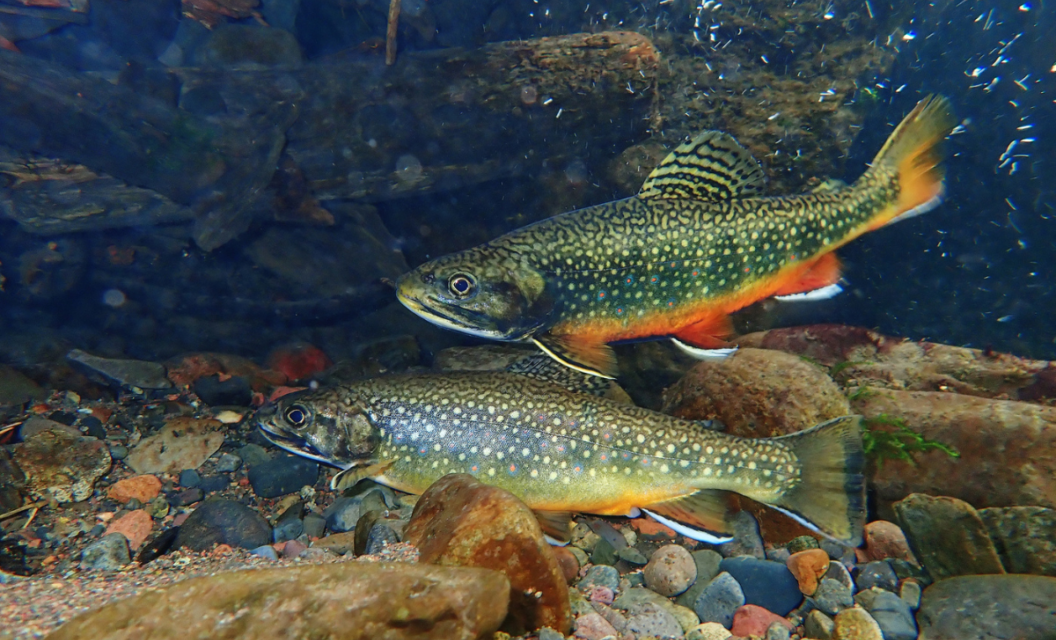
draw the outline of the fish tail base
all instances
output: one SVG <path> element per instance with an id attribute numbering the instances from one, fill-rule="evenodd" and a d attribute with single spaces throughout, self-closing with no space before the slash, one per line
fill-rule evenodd
<path id="1" fill-rule="evenodd" d="M 861 543 L 866 512 L 864 470 L 865 463 L 859 416 L 845 416 L 828 421 L 810 429 L 780 438 L 783 443 L 791 447 L 800 462 L 801 481 L 769 505 L 789 515 L 810 528 L 846 544 L 857 546 Z"/>

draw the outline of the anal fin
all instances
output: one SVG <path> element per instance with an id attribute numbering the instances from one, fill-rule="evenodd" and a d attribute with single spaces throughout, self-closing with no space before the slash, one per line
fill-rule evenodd
<path id="1" fill-rule="evenodd" d="M 729 521 L 729 494 L 725 490 L 705 489 L 683 497 L 643 506 L 642 510 L 653 518 L 683 535 L 692 539 L 713 544 L 725 543 L 733 539 L 732 526 Z"/>
<path id="2" fill-rule="evenodd" d="M 534 513 L 544 534 L 560 546 L 563 546 L 571 540 L 572 526 L 572 516 L 571 512 L 565 511 L 547 511 L 537 510 L 532 513 Z"/>
<path id="3" fill-rule="evenodd" d="M 549 333 L 539 337 L 532 338 L 533 342 L 546 353 L 559 362 L 571 368 L 584 373 L 605 378 L 614 379 L 618 371 L 616 356 L 612 348 L 605 343 L 570 335 L 558 335 Z"/>
<path id="4" fill-rule="evenodd" d="M 725 340 L 735 334 L 730 317 L 723 314 L 706 318 L 681 328 L 670 336 L 683 347 L 694 347 L 698 350 L 712 351 L 727 350 L 735 347 Z M 723 357 L 733 351 L 718 353 L 712 357 Z"/>
<path id="5" fill-rule="evenodd" d="M 826 288 L 837 284 L 841 276 L 841 264 L 836 254 L 830 252 L 813 261 L 801 275 L 793 281 L 783 285 L 779 290 L 775 292 L 774 296 L 780 298 L 797 294 L 803 294 L 826 290 Z M 828 289 L 832 293 L 825 297 L 830 297 L 840 291 Z"/>
<path id="6" fill-rule="evenodd" d="M 342 491 L 357 484 L 361 480 L 373 477 L 380 475 L 394 463 L 394 460 L 387 460 L 383 461 L 374 461 L 367 465 L 351 467 L 340 472 L 331 479 L 330 484 L 331 490 L 338 491 Z"/>

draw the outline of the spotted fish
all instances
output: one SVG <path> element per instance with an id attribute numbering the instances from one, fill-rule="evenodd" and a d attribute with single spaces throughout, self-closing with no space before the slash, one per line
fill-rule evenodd
<path id="1" fill-rule="evenodd" d="M 260 427 L 273 443 L 297 454 L 345 469 L 333 484 L 368 477 L 401 491 L 419 494 L 445 474 L 464 472 L 514 493 L 539 515 L 544 530 L 554 538 L 567 541 L 572 512 L 636 516 L 639 510 L 695 539 L 717 543 L 731 539 L 727 502 L 731 491 L 770 506 L 835 539 L 856 545 L 860 541 L 864 517 L 863 453 L 858 417 L 842 417 L 802 432 L 774 439 L 743 439 L 703 428 L 694 422 L 576 392 L 550 382 L 504 372 L 463 372 L 384 377 L 286 396 L 257 414 Z"/>
<path id="2" fill-rule="evenodd" d="M 836 291 L 841 268 L 833 250 L 870 231 L 937 206 L 944 191 L 941 144 L 955 123 L 948 100 L 932 96 L 920 102 L 895 130 L 862 177 L 852 185 L 788 197 L 761 197 L 764 174 L 750 154 L 727 134 L 710 131 L 675 149 L 650 175 L 637 196 L 561 214 L 517 230 L 488 243 L 428 262 L 398 279 L 398 299 L 413 312 L 438 325 L 477 336 L 506 341 L 531 341 L 568 367 L 611 378 L 617 370 L 615 356 L 608 343 L 666 336 L 699 355 L 724 355 L 732 330 L 728 314 L 772 296 L 824 296 Z"/>

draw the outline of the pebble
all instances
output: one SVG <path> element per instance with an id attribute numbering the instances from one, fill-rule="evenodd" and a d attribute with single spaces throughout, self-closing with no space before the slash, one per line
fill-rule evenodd
<path id="1" fill-rule="evenodd" d="M 320 548 L 329 550 L 339 555 L 345 555 L 354 551 L 355 545 L 355 537 L 353 532 L 342 532 L 333 534 L 320 538 L 311 544 L 313 548 Z"/>
<path id="2" fill-rule="evenodd" d="M 199 486 L 201 481 L 201 478 L 198 472 L 194 469 L 186 469 L 180 472 L 178 480 L 178 484 L 186 488 L 195 488 Z"/>
<path id="3" fill-rule="evenodd" d="M 726 558 L 732 558 L 740 556 L 750 556 L 761 559 L 765 559 L 765 548 L 760 532 L 758 522 L 752 514 L 746 511 L 738 511 L 730 517 L 729 522 L 734 540 L 720 545 L 718 549 L 722 556 Z"/>
<path id="4" fill-rule="evenodd" d="M 209 475 L 201 478 L 199 482 L 199 488 L 206 493 L 222 491 L 228 487 L 231 482 L 229 478 L 218 475 Z"/>
<path id="5" fill-rule="evenodd" d="M 618 590 L 620 576 L 618 571 L 614 567 L 606 565 L 596 565 L 591 567 L 580 581 L 578 585 L 578 589 L 584 592 L 588 592 L 596 586 L 606 587 L 614 591 Z"/>
<path id="6" fill-rule="evenodd" d="M 297 492 L 304 486 L 313 486 L 317 480 L 319 473 L 319 466 L 316 462 L 297 456 L 284 455 L 249 468 L 248 479 L 256 495 L 265 498 L 273 498 Z"/>
<path id="7" fill-rule="evenodd" d="M 832 618 L 817 609 L 809 611 L 804 622 L 804 630 L 807 638 L 819 640 L 831 640 L 834 632 L 835 624 Z"/>
<path id="8" fill-rule="evenodd" d="M 325 532 L 326 520 L 322 515 L 313 512 L 305 515 L 302 524 L 303 529 L 302 533 L 310 538 L 321 538 Z"/>
<path id="9" fill-rule="evenodd" d="M 844 562 L 845 564 L 852 563 L 857 561 L 856 554 L 856 550 L 844 544 L 826 538 L 821 540 L 819 543 L 820 548 L 826 551 L 832 560 Z"/>
<path id="10" fill-rule="evenodd" d="M 823 577 L 836 580 L 845 586 L 853 593 L 855 589 L 855 584 L 848 569 L 843 563 L 836 561 L 830 561 L 828 568 Z"/>
<path id="11" fill-rule="evenodd" d="M 964 501 L 950 497 L 935 497 L 914 493 L 893 505 L 904 532 L 915 555 L 933 577 L 938 580 L 959 575 L 988 574 L 1001 574 L 1005 571 L 986 527 L 975 509 Z"/>
<path id="12" fill-rule="evenodd" d="M 278 561 L 278 554 L 275 549 L 275 548 L 270 545 L 263 545 L 250 550 L 250 554 L 274 561 Z"/>
<path id="13" fill-rule="evenodd" d="M 722 572 L 712 579 L 695 601 L 693 608 L 701 622 L 716 622 L 728 629 L 731 627 L 736 610 L 745 604 L 745 596 L 741 587 L 736 579 L 729 572 Z"/>
<path id="14" fill-rule="evenodd" d="M 272 530 L 272 536 L 273 542 L 278 543 L 296 539 L 303 534 L 303 521 L 299 518 L 289 518 L 284 520 L 280 517 Z"/>
<path id="15" fill-rule="evenodd" d="M 854 605 L 854 601 L 850 589 L 839 581 L 828 578 L 822 578 L 818 588 L 812 599 L 816 608 L 829 615 L 835 615 L 840 611 Z"/>
<path id="16" fill-rule="evenodd" d="M 234 472 L 240 468 L 242 464 L 242 460 L 236 455 L 229 453 L 225 453 L 220 456 L 215 467 L 217 472 L 226 473 Z"/>
<path id="17" fill-rule="evenodd" d="M 774 622 L 768 628 L 764 636 L 764 640 L 790 640 L 791 636 L 791 632 L 788 627 L 780 622 Z"/>
<path id="18" fill-rule="evenodd" d="M 786 563 L 791 554 L 786 548 L 780 547 L 773 547 L 771 548 L 767 548 L 765 552 L 765 559 L 782 563 Z"/>
<path id="19" fill-rule="evenodd" d="M 127 504 L 131 499 L 136 499 L 143 503 L 149 502 L 159 495 L 161 488 L 161 482 L 155 475 L 140 475 L 120 480 L 112 485 L 107 492 L 108 497 L 122 504 Z"/>
<path id="20" fill-rule="evenodd" d="M 650 589 L 664 596 L 669 597 L 677 595 L 685 591 L 693 584 L 697 577 L 696 566 L 693 558 L 688 550 L 678 545 L 665 545 L 656 550 L 643 570 L 646 584 Z"/>
<path id="21" fill-rule="evenodd" d="M 891 591 L 895 591 L 898 583 L 898 579 L 890 564 L 885 560 L 869 562 L 859 567 L 855 583 L 859 590 L 865 590 L 874 587 Z"/>
<path id="22" fill-rule="evenodd" d="M 175 543 L 176 548 L 187 547 L 195 551 L 209 550 L 215 544 L 220 543 L 251 549 L 271 542 L 271 528 L 265 519 L 256 511 L 236 501 L 217 498 L 210 498 L 200 504 L 180 527 Z"/>
<path id="23" fill-rule="evenodd" d="M 728 629 L 719 623 L 713 622 L 706 622 L 695 627 L 686 633 L 685 640 L 726 640 L 732 637 Z"/>
<path id="24" fill-rule="evenodd" d="M 201 501 L 205 495 L 201 488 L 196 487 L 185 489 L 177 493 L 172 498 L 170 503 L 174 506 L 188 506 Z"/>
<path id="25" fill-rule="evenodd" d="M 900 587 L 899 595 L 908 605 L 913 610 L 919 609 L 921 596 L 921 587 L 919 583 L 913 580 L 905 580 Z"/>
<path id="26" fill-rule="evenodd" d="M 169 419 L 157 433 L 144 438 L 134 447 L 125 461 L 132 469 L 141 474 L 176 473 L 185 469 L 196 469 L 218 450 L 224 442 L 225 436 L 222 423 L 212 418 L 196 418 L 188 416 L 180 416 Z"/>
<path id="27" fill-rule="evenodd" d="M 786 546 L 787 549 L 790 554 L 794 554 L 811 549 L 819 549 L 819 543 L 817 539 L 811 536 L 800 536 L 788 542 Z"/>
<path id="28" fill-rule="evenodd" d="M 285 542 L 282 549 L 282 556 L 285 558 L 296 558 L 301 556 L 308 548 L 305 544 L 297 540 L 290 540 Z"/>
<path id="29" fill-rule="evenodd" d="M 618 560 L 614 546 L 609 541 L 604 538 L 599 538 L 592 551 L 590 559 L 593 564 L 600 565 L 615 565 Z"/>
<path id="30" fill-rule="evenodd" d="M 549 627 L 542 627 L 536 632 L 538 640 L 566 640 L 564 635 Z"/>
<path id="31" fill-rule="evenodd" d="M 272 458 L 265 448 L 259 445 L 250 443 L 240 448 L 237 453 L 247 467 L 251 467 L 266 462 Z"/>
<path id="32" fill-rule="evenodd" d="M 1003 566 L 1010 573 L 1056 576 L 1056 509 L 1031 506 L 996 508 L 979 509 L 978 513 L 996 544 Z"/>
<path id="33" fill-rule="evenodd" d="M 129 455 L 129 450 L 126 446 L 114 444 L 109 446 L 109 452 L 113 460 L 124 460 Z"/>
<path id="34" fill-rule="evenodd" d="M 710 550 L 699 550 L 691 553 L 697 570 L 697 576 L 693 585 L 686 591 L 679 595 L 676 599 L 677 604 L 693 609 L 697 598 L 707 585 L 719 572 L 719 566 L 723 557 L 717 552 Z"/>
<path id="35" fill-rule="evenodd" d="M 734 636 L 745 637 L 752 635 L 761 636 L 766 635 L 767 631 L 772 624 L 778 623 L 788 629 L 792 629 L 792 624 L 784 618 L 756 605 L 747 604 L 737 609 L 734 615 L 731 631 Z"/>
<path id="36" fill-rule="evenodd" d="M 80 565 L 81 570 L 117 571 L 131 561 L 130 551 L 127 538 L 119 533 L 109 533 L 98 540 L 85 547 L 81 554 Z"/>
<path id="37" fill-rule="evenodd" d="M 380 553 L 386 546 L 401 542 L 400 537 L 393 528 L 382 522 L 380 522 L 371 527 L 368 536 L 365 548 L 365 554 L 370 555 Z M 562 579 L 564 575 L 562 572 Z"/>
<path id="38" fill-rule="evenodd" d="M 786 565 L 797 580 L 801 592 L 805 595 L 813 595 L 817 588 L 819 579 L 828 571 L 830 560 L 828 554 L 819 548 L 814 547 L 793 553 L 786 561 Z"/>
<path id="39" fill-rule="evenodd" d="M 336 499 L 323 513 L 327 527 L 331 532 L 340 533 L 354 530 L 355 526 L 361 515 L 361 501 L 358 497 L 347 497 L 343 496 Z"/>
<path id="40" fill-rule="evenodd" d="M 586 594 L 589 601 L 608 605 L 612 605 L 615 598 L 613 590 L 607 587 L 599 586 L 594 586 L 588 594 Z"/>
<path id="41" fill-rule="evenodd" d="M 1018 639 L 1047 640 L 1052 638 L 1056 613 L 1056 577 L 1007 574 L 961 576 L 937 582 L 924 590 L 916 618 L 922 638 L 969 640 Z"/>
<path id="42" fill-rule="evenodd" d="M 595 612 L 586 614 L 575 619 L 575 637 L 584 640 L 601 640 L 608 637 L 614 637 L 618 635 L 617 630 L 604 618 L 599 614 Z"/>
<path id="43" fill-rule="evenodd" d="M 620 549 L 616 553 L 618 558 L 632 565 L 639 566 L 645 565 L 648 563 L 648 559 L 636 548 L 631 546 Z"/>
<path id="44" fill-rule="evenodd" d="M 882 631 L 874 619 L 863 609 L 855 607 L 841 612 L 834 618 L 833 640 L 884 640 Z"/>
<path id="45" fill-rule="evenodd" d="M 663 609 L 679 622 L 682 629 L 686 631 L 698 625 L 700 621 L 696 614 L 690 609 L 673 603 L 668 599 L 642 586 L 628 586 L 612 604 L 613 607 L 627 611 L 633 610 L 641 604 L 648 603 L 655 605 Z"/>
<path id="46" fill-rule="evenodd" d="M 720 569 L 730 573 L 739 583 L 744 594 L 746 604 L 755 604 L 781 616 L 785 616 L 803 601 L 803 595 L 800 591 L 798 581 L 784 564 L 752 557 L 725 558 L 720 565 Z"/>
<path id="47" fill-rule="evenodd" d="M 153 527 L 153 519 L 147 511 L 142 509 L 137 509 L 111 521 L 106 531 L 106 535 L 117 533 L 123 534 L 127 538 L 130 549 L 136 550 L 145 542 Z"/>
<path id="48" fill-rule="evenodd" d="M 677 638 L 683 636 L 683 628 L 675 618 L 663 608 L 653 603 L 641 603 L 629 609 L 626 626 L 627 630 L 635 634 L 639 637 L 646 636 L 653 636 L 661 638 Z"/>
<path id="49" fill-rule="evenodd" d="M 248 380 L 240 376 L 233 376 L 222 381 L 218 375 L 199 377 L 193 384 L 194 393 L 208 406 L 232 406 L 249 407 L 252 402 L 252 390 Z"/>
<path id="50" fill-rule="evenodd" d="M 74 429 L 72 433 L 63 429 L 48 429 L 32 435 L 13 447 L 12 456 L 15 464 L 24 472 L 26 479 L 26 490 L 35 498 L 53 500 L 63 503 L 84 501 L 92 495 L 95 482 L 111 469 L 111 457 L 107 446 L 97 439 L 81 435 Z"/>
<path id="51" fill-rule="evenodd" d="M 80 423 L 85 429 L 86 434 L 100 440 L 105 440 L 108 434 L 102 422 L 97 418 L 95 416 L 89 415 L 80 420 Z"/>
<path id="52" fill-rule="evenodd" d="M 584 523 L 577 523 L 573 529 L 570 544 L 590 554 L 601 538 Z"/>
<path id="53" fill-rule="evenodd" d="M 865 525 L 864 531 L 865 547 L 864 552 L 867 559 L 872 560 L 882 560 L 888 558 L 896 558 L 912 562 L 916 562 L 904 533 L 897 524 L 883 520 L 876 520 Z"/>
<path id="54" fill-rule="evenodd" d="M 912 611 L 907 603 L 890 591 L 875 589 L 871 589 L 873 596 L 868 603 L 862 602 L 862 606 L 869 612 L 881 629 L 885 640 L 915 640 L 918 635 L 917 626 Z"/>

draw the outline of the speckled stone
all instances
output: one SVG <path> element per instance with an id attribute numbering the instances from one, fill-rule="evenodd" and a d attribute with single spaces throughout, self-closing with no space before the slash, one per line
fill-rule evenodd
<path id="1" fill-rule="evenodd" d="M 949 497 L 936 497 L 920 494 L 912 494 L 893 506 L 915 557 L 921 561 L 935 579 L 941 579 L 958 575 L 993 574 L 1005 573 L 995 547 L 982 520 L 974 508 L 964 501 Z"/>
<path id="2" fill-rule="evenodd" d="M 853 605 L 854 601 L 850 590 L 843 584 L 833 579 L 825 578 L 820 581 L 818 589 L 812 598 L 816 608 L 829 615 L 835 615 L 840 611 Z"/>
<path id="3" fill-rule="evenodd" d="M 731 627 L 736 610 L 745 604 L 745 597 L 741 587 L 735 578 L 727 572 L 722 572 L 713 579 L 700 594 L 694 604 L 694 610 L 701 622 L 716 622 L 728 629 Z"/>
<path id="4" fill-rule="evenodd" d="M 638 636 L 675 637 L 682 636 L 684 632 L 682 627 L 674 617 L 662 607 L 652 603 L 641 603 L 633 607 L 628 611 L 627 624 L 627 629 Z"/>
<path id="5" fill-rule="evenodd" d="M 859 590 L 869 589 L 873 587 L 893 591 L 897 588 L 898 578 L 888 562 L 883 560 L 870 562 L 863 565 L 859 566 L 855 584 Z"/>
<path id="6" fill-rule="evenodd" d="M 863 609 L 857 607 L 841 611 L 834 620 L 833 640 L 884 640 L 882 631 L 874 619 Z"/>
<path id="7" fill-rule="evenodd" d="M 701 623 L 685 634 L 685 640 L 726 640 L 732 637 L 728 629 L 720 624 L 713 622 Z"/>
<path id="8" fill-rule="evenodd" d="M 80 502 L 92 496 L 95 482 L 111 469 L 111 457 L 106 444 L 94 438 L 58 429 L 48 429 L 32 435 L 23 442 L 13 447 L 12 458 L 25 475 L 27 493 L 38 499 L 53 499 L 61 503 Z"/>
<path id="9" fill-rule="evenodd" d="M 819 543 L 817 539 L 811 536 L 800 536 L 788 542 L 786 546 L 787 549 L 790 554 L 794 554 L 811 549 L 819 549 Z"/>
<path id="10" fill-rule="evenodd" d="M 575 637 L 584 640 L 601 640 L 606 637 L 617 636 L 618 632 L 606 619 L 596 612 L 592 612 L 576 618 L 574 623 Z"/>
<path id="11" fill-rule="evenodd" d="M 594 586 L 604 586 L 616 591 L 619 585 L 619 572 L 613 567 L 606 565 L 596 565 L 591 567 L 580 581 L 578 585 L 579 590 L 585 592 L 589 591 Z"/>
<path id="12" fill-rule="evenodd" d="M 130 562 L 131 558 L 127 538 L 119 533 L 110 533 L 84 548 L 81 554 L 80 565 L 81 570 L 117 571 Z"/>
<path id="13" fill-rule="evenodd" d="M 1006 640 L 1015 639 L 1050 640 L 1056 627 L 1056 578 L 1052 577 L 1008 574 L 961 576 L 939 581 L 924 590 L 920 608 L 916 615 L 921 640 Z"/>
<path id="14" fill-rule="evenodd" d="M 819 640 L 831 640 L 835 626 L 833 619 L 820 611 L 816 609 L 809 612 L 804 622 L 804 630 L 808 638 Z"/>
<path id="15" fill-rule="evenodd" d="M 685 632 L 698 625 L 700 621 L 696 613 L 692 610 L 674 603 L 657 593 L 645 587 L 630 587 L 623 591 L 612 604 L 614 608 L 630 612 L 634 610 L 638 605 L 650 603 L 662 608 L 676 620 Z"/>
<path id="16" fill-rule="evenodd" d="M 677 595 L 685 591 L 697 578 L 696 566 L 693 558 L 688 550 L 678 545 L 665 545 L 653 553 L 648 563 L 643 570 L 647 586 L 652 590 L 664 596 L 669 597 Z"/>

